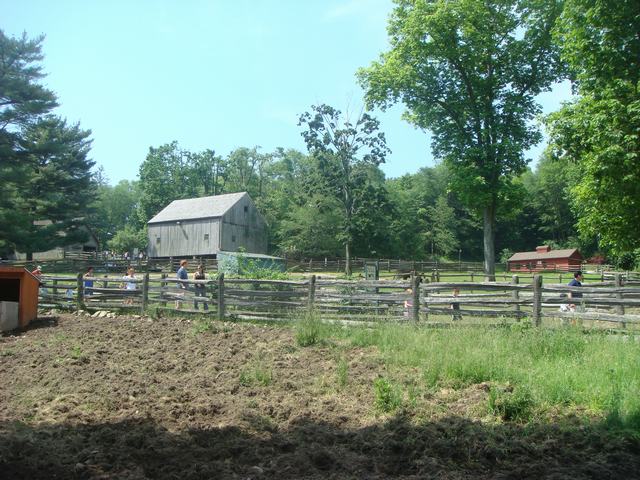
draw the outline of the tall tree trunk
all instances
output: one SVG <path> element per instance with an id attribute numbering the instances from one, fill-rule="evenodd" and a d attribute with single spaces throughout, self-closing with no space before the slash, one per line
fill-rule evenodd
<path id="1" fill-rule="evenodd" d="M 486 281 L 495 281 L 495 228 L 496 208 L 495 199 L 483 209 L 483 222 L 484 226 L 483 237 L 484 265 L 484 270 Z"/>
<path id="2" fill-rule="evenodd" d="M 32 261 L 33 259 L 33 253 L 29 251 L 27 252 L 26 253 L 26 260 L 28 261 Z"/>
<path id="3" fill-rule="evenodd" d="M 345 255 L 346 259 L 345 264 L 345 275 L 350 276 L 351 276 L 352 272 L 351 264 L 350 247 L 350 241 L 345 242 Z"/>

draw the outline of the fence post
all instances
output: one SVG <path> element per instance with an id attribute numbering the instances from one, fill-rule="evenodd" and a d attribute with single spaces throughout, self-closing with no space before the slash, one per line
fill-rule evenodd
<path id="1" fill-rule="evenodd" d="M 516 313 L 516 317 L 518 321 L 520 320 L 520 316 L 519 314 L 520 310 L 520 306 L 518 302 L 514 306 L 514 310 Z M 519 301 L 519 291 L 515 288 L 512 293 L 512 298 L 517 301 Z M 512 275 L 512 282 L 511 280 L 512 285 L 516 285 L 516 287 L 519 283 L 519 279 L 518 275 Z"/>
<path id="2" fill-rule="evenodd" d="M 623 284 L 622 280 L 622 276 L 620 273 L 616 273 L 614 277 L 615 283 L 615 288 L 617 289 L 622 288 Z M 617 305 L 616 308 L 616 313 L 622 315 L 625 313 L 624 305 Z M 622 300 L 623 298 L 623 294 L 621 293 L 617 293 L 616 296 L 617 299 Z"/>
<path id="3" fill-rule="evenodd" d="M 217 285 L 218 291 L 217 290 L 218 316 L 218 320 L 224 320 L 225 314 L 224 291 L 224 272 L 220 272 L 218 275 L 218 281 Z"/>
<path id="4" fill-rule="evenodd" d="M 532 320 L 533 326 L 538 327 L 541 325 L 542 305 L 542 275 L 536 274 L 533 278 L 533 297 L 532 316 Z"/>
<path id="5" fill-rule="evenodd" d="M 418 276 L 414 275 L 412 278 L 412 313 L 411 311 L 413 321 L 419 321 L 420 299 L 419 292 L 420 281 Z"/>
<path id="6" fill-rule="evenodd" d="M 315 300 L 316 279 L 316 275 L 312 275 L 310 278 L 309 282 L 308 299 L 308 310 L 311 314 L 314 308 Z"/>
<path id="7" fill-rule="evenodd" d="M 165 298 L 164 294 L 163 296 L 164 290 L 165 288 L 167 284 L 168 283 L 163 280 L 167 278 L 167 274 L 166 273 L 162 273 L 161 276 L 162 281 L 160 282 L 161 298 Z M 161 303 L 164 308 L 165 306 L 166 308 L 167 304 L 166 300 L 162 302 Z"/>
<path id="8" fill-rule="evenodd" d="M 141 315 L 144 315 L 148 307 L 148 303 L 149 281 L 149 272 L 145 273 L 145 274 L 143 278 L 142 291 L 142 296 Z"/>
<path id="9" fill-rule="evenodd" d="M 84 309 L 84 293 L 83 288 L 84 286 L 83 281 L 83 277 L 82 273 L 78 273 L 77 278 L 77 286 L 76 305 L 78 310 L 80 310 Z"/>

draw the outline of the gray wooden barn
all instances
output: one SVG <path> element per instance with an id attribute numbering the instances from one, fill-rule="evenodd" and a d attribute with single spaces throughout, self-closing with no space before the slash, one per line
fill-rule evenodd
<path id="1" fill-rule="evenodd" d="M 266 223 L 248 194 L 243 192 L 229 194 L 189 199 L 176 200 L 172 202 L 148 222 L 148 257 L 166 257 L 214 256 L 221 251 L 237 252 L 240 247 L 251 253 L 267 253 L 267 230 Z"/>

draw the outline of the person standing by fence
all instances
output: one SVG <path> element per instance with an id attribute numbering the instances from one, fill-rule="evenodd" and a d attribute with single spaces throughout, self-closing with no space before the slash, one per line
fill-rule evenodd
<path id="1" fill-rule="evenodd" d="M 195 287 L 194 309 L 198 311 L 198 304 L 199 302 L 195 299 L 198 297 L 202 297 L 206 298 L 206 285 L 197 283 Z M 204 268 L 202 264 L 199 264 L 194 274 L 194 280 L 206 280 L 206 276 L 204 272 Z M 200 302 L 204 304 L 204 310 L 207 311 L 208 309 L 208 301 Z"/>
<path id="2" fill-rule="evenodd" d="M 93 294 L 93 290 L 94 282 L 93 278 L 94 276 L 94 268 L 91 266 L 89 266 L 86 272 L 83 276 L 84 280 L 84 295 L 89 296 Z"/>
<path id="3" fill-rule="evenodd" d="M 579 270 L 574 273 L 574 278 L 569 282 L 568 286 L 573 287 L 581 287 L 584 280 L 582 271 Z M 574 299 L 580 299 L 583 297 L 582 293 L 576 292 L 569 292 L 569 298 L 573 300 Z M 584 310 L 582 306 L 576 306 L 573 302 L 569 306 L 570 311 L 582 311 Z"/>
<path id="4" fill-rule="evenodd" d="M 133 305 L 133 294 L 137 287 L 136 282 L 131 280 L 136 280 L 135 272 L 133 267 L 129 267 L 127 271 L 127 275 L 124 276 L 123 279 L 125 282 L 125 290 L 127 291 L 127 295 L 124 302 L 125 305 Z"/>
<path id="5" fill-rule="evenodd" d="M 451 304 L 452 314 L 452 321 L 462 320 L 462 316 L 460 312 L 460 305 L 458 302 L 454 302 Z M 453 297 L 455 298 L 459 297 L 460 291 L 461 290 L 457 287 L 453 289 Z"/>
<path id="6" fill-rule="evenodd" d="M 181 260 L 179 269 L 177 271 L 177 280 L 188 280 L 188 276 L 187 267 L 188 263 L 187 260 Z M 180 293 L 178 299 L 176 299 L 176 309 L 181 309 L 181 302 L 180 298 L 184 298 L 184 293 Z M 187 290 L 187 285 L 182 282 L 178 282 L 178 288 L 183 290 Z"/>

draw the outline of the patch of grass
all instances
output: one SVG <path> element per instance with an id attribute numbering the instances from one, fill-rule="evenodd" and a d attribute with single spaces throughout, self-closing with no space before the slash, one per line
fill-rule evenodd
<path id="1" fill-rule="evenodd" d="M 581 409 L 589 414 L 609 418 L 610 425 L 640 426 L 640 371 L 637 367 L 637 360 L 640 356 L 640 343 L 631 338 L 609 335 L 604 332 L 584 332 L 581 328 L 569 327 L 555 329 L 531 328 L 524 323 L 499 328 L 463 327 L 444 329 L 435 329 L 395 324 L 380 325 L 373 328 L 351 327 L 335 330 L 331 333 L 358 347 L 377 347 L 387 368 L 416 369 L 420 383 L 419 387 L 431 390 L 444 387 L 461 388 L 474 384 L 486 382 L 496 385 L 511 385 L 513 392 L 494 391 L 493 408 L 500 417 L 520 420 L 560 409 Z"/>
<path id="2" fill-rule="evenodd" d="M 402 392 L 399 387 L 393 384 L 384 378 L 379 378 L 374 381 L 375 400 L 374 404 L 377 410 L 383 413 L 391 413 L 402 407 Z"/>
<path id="3" fill-rule="evenodd" d="M 299 346 L 304 347 L 312 346 L 322 342 L 329 336 L 332 330 L 329 325 L 324 324 L 315 314 L 309 314 L 296 323 L 296 342 Z"/>
<path id="4" fill-rule="evenodd" d="M 65 335 L 61 333 L 57 333 L 52 337 L 51 342 L 52 343 L 63 343 L 67 341 L 68 341 L 68 337 Z"/>
<path id="5" fill-rule="evenodd" d="M 344 357 L 340 357 L 337 363 L 336 372 L 337 384 L 340 389 L 345 388 L 348 382 L 348 365 L 347 361 Z"/>
<path id="6" fill-rule="evenodd" d="M 213 319 L 209 317 L 198 317 L 193 323 L 191 330 L 191 334 L 196 335 L 202 334 L 207 332 L 214 333 L 218 333 L 218 330 L 214 323 Z"/>
<path id="7" fill-rule="evenodd" d="M 70 354 L 71 358 L 76 359 L 81 359 L 84 355 L 82 349 L 79 345 L 75 345 L 70 349 Z"/>
<path id="8" fill-rule="evenodd" d="M 271 385 L 273 381 L 273 374 L 270 366 L 266 364 L 266 360 L 261 353 L 258 353 L 250 364 L 240 372 L 239 379 L 239 383 L 243 386 L 249 387 L 252 386 L 261 386 L 265 387 Z"/>
<path id="9" fill-rule="evenodd" d="M 490 388 L 488 402 L 490 412 L 506 421 L 511 421 L 526 422 L 531 419 L 534 403 L 530 390 L 525 386 L 520 386 L 515 388 L 509 387 L 497 387 L 495 386 Z"/>
<path id="10" fill-rule="evenodd" d="M 11 349 L 8 349 L 0 352 L 0 357 L 5 357 L 17 355 L 15 351 Z"/>

